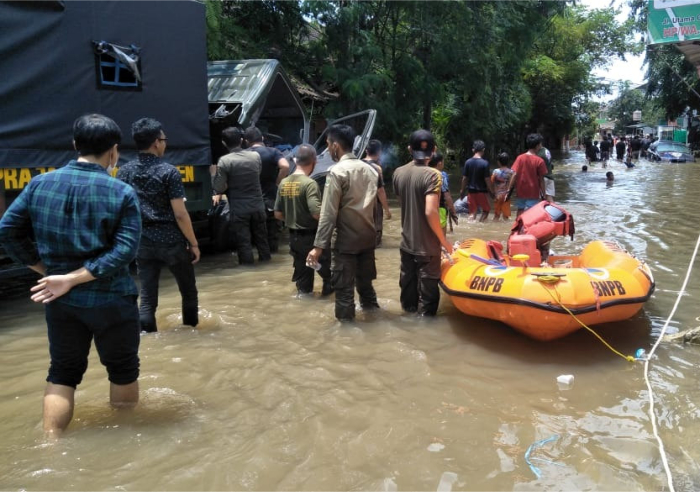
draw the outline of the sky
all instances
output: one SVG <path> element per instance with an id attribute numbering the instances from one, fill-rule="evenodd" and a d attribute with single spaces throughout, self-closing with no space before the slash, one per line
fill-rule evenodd
<path id="1" fill-rule="evenodd" d="M 610 63 L 608 67 L 595 69 L 593 74 L 611 81 L 629 81 L 633 86 L 640 85 L 645 82 L 645 76 L 646 70 L 643 66 L 644 58 L 644 54 L 636 56 L 628 55 L 626 61 L 616 60 Z M 580 0 L 580 4 L 590 9 L 595 9 L 610 8 L 611 0 Z M 630 12 L 625 0 L 613 0 L 614 7 L 622 7 L 622 11 L 618 18 L 619 21 L 625 20 Z M 603 99 L 609 99 L 615 96 L 607 96 Z"/>

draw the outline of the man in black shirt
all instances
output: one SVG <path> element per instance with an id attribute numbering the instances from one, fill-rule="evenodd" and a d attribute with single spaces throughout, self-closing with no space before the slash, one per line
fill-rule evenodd
<path id="1" fill-rule="evenodd" d="M 260 181 L 266 212 L 267 241 L 271 252 L 274 253 L 278 251 L 279 222 L 274 215 L 274 206 L 276 198 L 278 185 L 289 173 L 289 163 L 279 150 L 265 145 L 261 131 L 256 127 L 253 126 L 246 129 L 244 136 L 245 141 L 249 150 L 257 152 L 260 156 L 262 164 L 262 169 L 260 175 Z"/>
<path id="2" fill-rule="evenodd" d="M 647 134 L 642 140 L 641 156 L 644 158 L 648 158 L 649 156 L 648 150 L 652 142 L 651 134 Z"/>
<path id="3" fill-rule="evenodd" d="M 199 261 L 200 253 L 189 215 L 185 207 L 185 194 L 180 173 L 174 166 L 162 160 L 166 147 L 167 139 L 160 123 L 152 118 L 142 118 L 132 124 L 132 135 L 139 153 L 138 159 L 121 166 L 116 177 L 129 184 L 136 190 L 141 208 L 143 228 L 137 259 L 138 273 L 141 285 L 140 296 L 140 314 L 141 330 L 148 332 L 158 331 L 155 314 L 158 303 L 158 289 L 161 269 L 166 266 L 175 278 L 182 297 L 182 323 L 195 327 L 198 323 L 198 295 L 193 264 Z"/>
<path id="4" fill-rule="evenodd" d="M 638 135 L 635 135 L 630 144 L 632 159 L 636 161 L 637 160 L 639 159 L 640 154 L 642 147 L 642 142 Z"/>
<path id="5" fill-rule="evenodd" d="M 625 153 L 626 145 L 625 141 L 625 137 L 621 137 L 618 141 L 615 146 L 617 160 L 621 162 L 623 160 Z"/>
<path id="6" fill-rule="evenodd" d="M 485 221 L 489 214 L 490 210 L 488 195 L 494 195 L 490 178 L 489 165 L 488 161 L 482 158 L 485 151 L 485 143 L 481 140 L 475 140 L 473 146 L 474 156 L 465 162 L 461 186 L 460 196 L 464 196 L 465 188 L 468 194 L 468 203 L 470 214 L 470 219 L 475 220 L 478 209 L 483 210 L 479 222 Z"/>
<path id="7" fill-rule="evenodd" d="M 600 144 L 601 158 L 602 163 L 604 168 L 607 167 L 607 162 L 610 156 L 610 152 L 612 147 L 612 143 L 607 136 L 604 136 Z"/>

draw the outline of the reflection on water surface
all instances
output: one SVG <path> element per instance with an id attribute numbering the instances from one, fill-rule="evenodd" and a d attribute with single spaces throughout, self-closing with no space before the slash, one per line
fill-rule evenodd
<path id="1" fill-rule="evenodd" d="M 383 310 L 377 313 L 359 313 L 356 323 L 341 326 L 333 317 L 333 299 L 295 299 L 290 257 L 278 254 L 271 263 L 252 269 L 238 268 L 229 255 L 207 256 L 198 267 L 202 324 L 196 331 L 179 326 L 179 297 L 174 283 L 164 274 L 158 322 L 162 332 L 142 337 L 142 404 L 130 414 L 108 409 L 105 371 L 93 353 L 87 375 L 78 392 L 75 418 L 66 437 L 56 444 L 43 443 L 40 428 L 41 397 L 48 359 L 43 312 L 24 297 L 0 301 L 0 410 L 2 433 L 0 483 L 3 489 L 148 490 L 436 490 L 442 479 L 456 490 L 662 490 L 666 481 L 649 420 L 642 364 L 625 362 L 584 331 L 551 343 L 533 342 L 498 323 L 464 316 L 443 296 L 438 319 L 425 321 L 402 315 L 398 301 L 399 239 L 398 218 L 385 224 L 385 246 L 377 252 L 379 277 L 375 284 Z M 577 239 L 556 238 L 552 246 L 559 254 L 576 253 L 592 239 L 614 239 L 653 266 L 658 290 L 636 318 L 597 329 L 608 342 L 625 354 L 650 347 L 674 304 L 696 239 L 700 176 L 689 165 L 642 164 L 631 172 L 615 164 L 616 181 L 608 188 L 601 168 L 581 173 L 582 155 L 575 154 L 555 166 L 558 201 L 576 216 Z M 700 459 L 695 440 L 700 430 L 697 384 L 698 347 L 661 345 L 651 369 L 660 427 L 678 491 L 700 489 Z M 452 240 L 474 237 L 505 240 L 509 223 L 470 224 L 462 221 L 451 236 Z M 697 326 L 698 281 L 692 281 L 670 328 L 676 330 Z M 530 458 L 542 474 L 538 479 L 524 459 L 533 442 L 559 437 L 531 450 Z M 571 390 L 559 389 L 555 378 L 563 373 L 576 376 Z"/>

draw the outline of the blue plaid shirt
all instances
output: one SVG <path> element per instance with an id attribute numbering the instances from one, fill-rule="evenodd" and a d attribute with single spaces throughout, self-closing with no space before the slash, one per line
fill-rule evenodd
<path id="1" fill-rule="evenodd" d="M 98 306 L 121 296 L 137 294 L 136 286 L 129 273 L 128 266 L 137 253 L 141 231 L 141 219 L 138 199 L 132 187 L 112 177 L 99 164 L 71 161 L 64 168 L 34 177 L 0 219 L 0 242 L 11 257 L 22 264 L 33 265 L 42 260 L 47 269 L 47 275 L 64 274 L 84 267 L 97 279 L 77 286 L 56 301 L 76 306 L 87 307 Z M 32 231 L 36 240 L 36 245 L 29 239 Z"/>

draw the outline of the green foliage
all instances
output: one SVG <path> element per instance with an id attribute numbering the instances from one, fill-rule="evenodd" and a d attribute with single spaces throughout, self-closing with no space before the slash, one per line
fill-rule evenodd
<path id="1" fill-rule="evenodd" d="M 558 140 L 570 134 L 577 128 L 586 132 L 591 118 L 587 95 L 602 90 L 603 86 L 592 78 L 591 69 L 598 67 L 603 67 L 611 63 L 618 57 L 624 58 L 626 53 L 639 51 L 639 47 L 633 38 L 634 30 L 631 22 L 618 23 L 615 18 L 617 11 L 612 8 L 588 11 L 580 7 L 569 7 L 553 16 L 535 43 L 523 70 L 523 77 L 530 90 L 533 102 L 533 107 L 529 128 L 540 132 L 553 139 Z"/>
<path id="2" fill-rule="evenodd" d="M 633 119 L 633 113 L 636 111 L 641 111 L 643 121 L 654 125 L 660 117 L 663 118 L 663 112 L 659 109 L 656 101 L 647 98 L 643 91 L 630 88 L 626 82 L 621 88 L 619 96 L 611 103 L 608 109 L 608 116 L 616 121 L 615 132 L 621 134 L 632 133 L 627 127 L 636 123 Z"/>
<path id="3" fill-rule="evenodd" d="M 526 61 L 522 71 L 525 82 L 536 83 L 560 83 L 566 73 L 564 67 L 551 58 L 545 55 L 535 55 L 535 57 Z"/>
<path id="4" fill-rule="evenodd" d="M 647 98 L 654 99 L 656 108 L 666 118 L 672 119 L 691 109 L 700 109 L 700 97 L 696 93 L 700 93 L 700 82 L 696 68 L 684 58 L 674 45 L 663 45 L 649 46 L 646 52 L 647 74 L 648 80 L 646 94 Z M 647 0 L 628 0 L 631 11 L 629 21 L 638 33 L 645 34 L 647 29 Z"/>
<path id="5" fill-rule="evenodd" d="M 658 105 L 664 109 L 664 117 L 674 119 L 689 109 L 700 109 L 700 98 L 697 94 L 700 90 L 700 83 L 696 70 L 674 46 L 665 45 L 656 47 L 647 53 L 648 73 L 647 96 L 656 100 Z"/>
<path id="6" fill-rule="evenodd" d="M 585 113 L 586 94 L 602 89 L 589 72 L 631 49 L 630 26 L 617 23 L 612 8 L 589 13 L 564 1 L 451 1 L 447 2 L 407 1 L 403 2 L 354 0 L 279 2 L 269 0 L 250 2 L 237 0 L 222 3 L 206 1 L 210 59 L 276 57 L 297 77 L 338 96 L 323 107 L 324 116 L 331 118 L 372 107 L 379 112 L 375 132 L 378 138 L 404 146 L 410 132 L 420 127 L 432 128 L 442 149 L 463 155 L 475 138 L 484 139 L 492 152 L 503 149 L 513 152 L 520 146 L 525 132 L 537 129 L 557 139 L 572 131 Z"/>
<path id="7" fill-rule="evenodd" d="M 297 67 L 300 60 L 295 54 L 297 48 L 301 47 L 304 42 L 308 27 L 299 4 L 295 2 L 278 2 L 271 0 L 261 0 L 253 2 L 236 0 L 223 2 L 215 0 L 205 0 L 207 27 L 208 59 L 278 58 L 285 66 Z"/>
<path id="8" fill-rule="evenodd" d="M 460 109 L 458 106 L 456 96 L 453 94 L 448 94 L 445 99 L 445 101 L 435 105 L 431 114 L 432 120 L 431 128 L 439 147 L 445 147 L 447 143 L 446 134 L 448 128 L 452 120 L 460 115 Z"/>
<path id="9" fill-rule="evenodd" d="M 589 138 L 597 134 L 599 126 L 597 122 L 598 117 L 601 111 L 601 103 L 586 98 L 582 98 L 575 106 L 575 111 L 574 115 L 575 121 L 575 135 L 581 143 L 585 138 Z"/>

